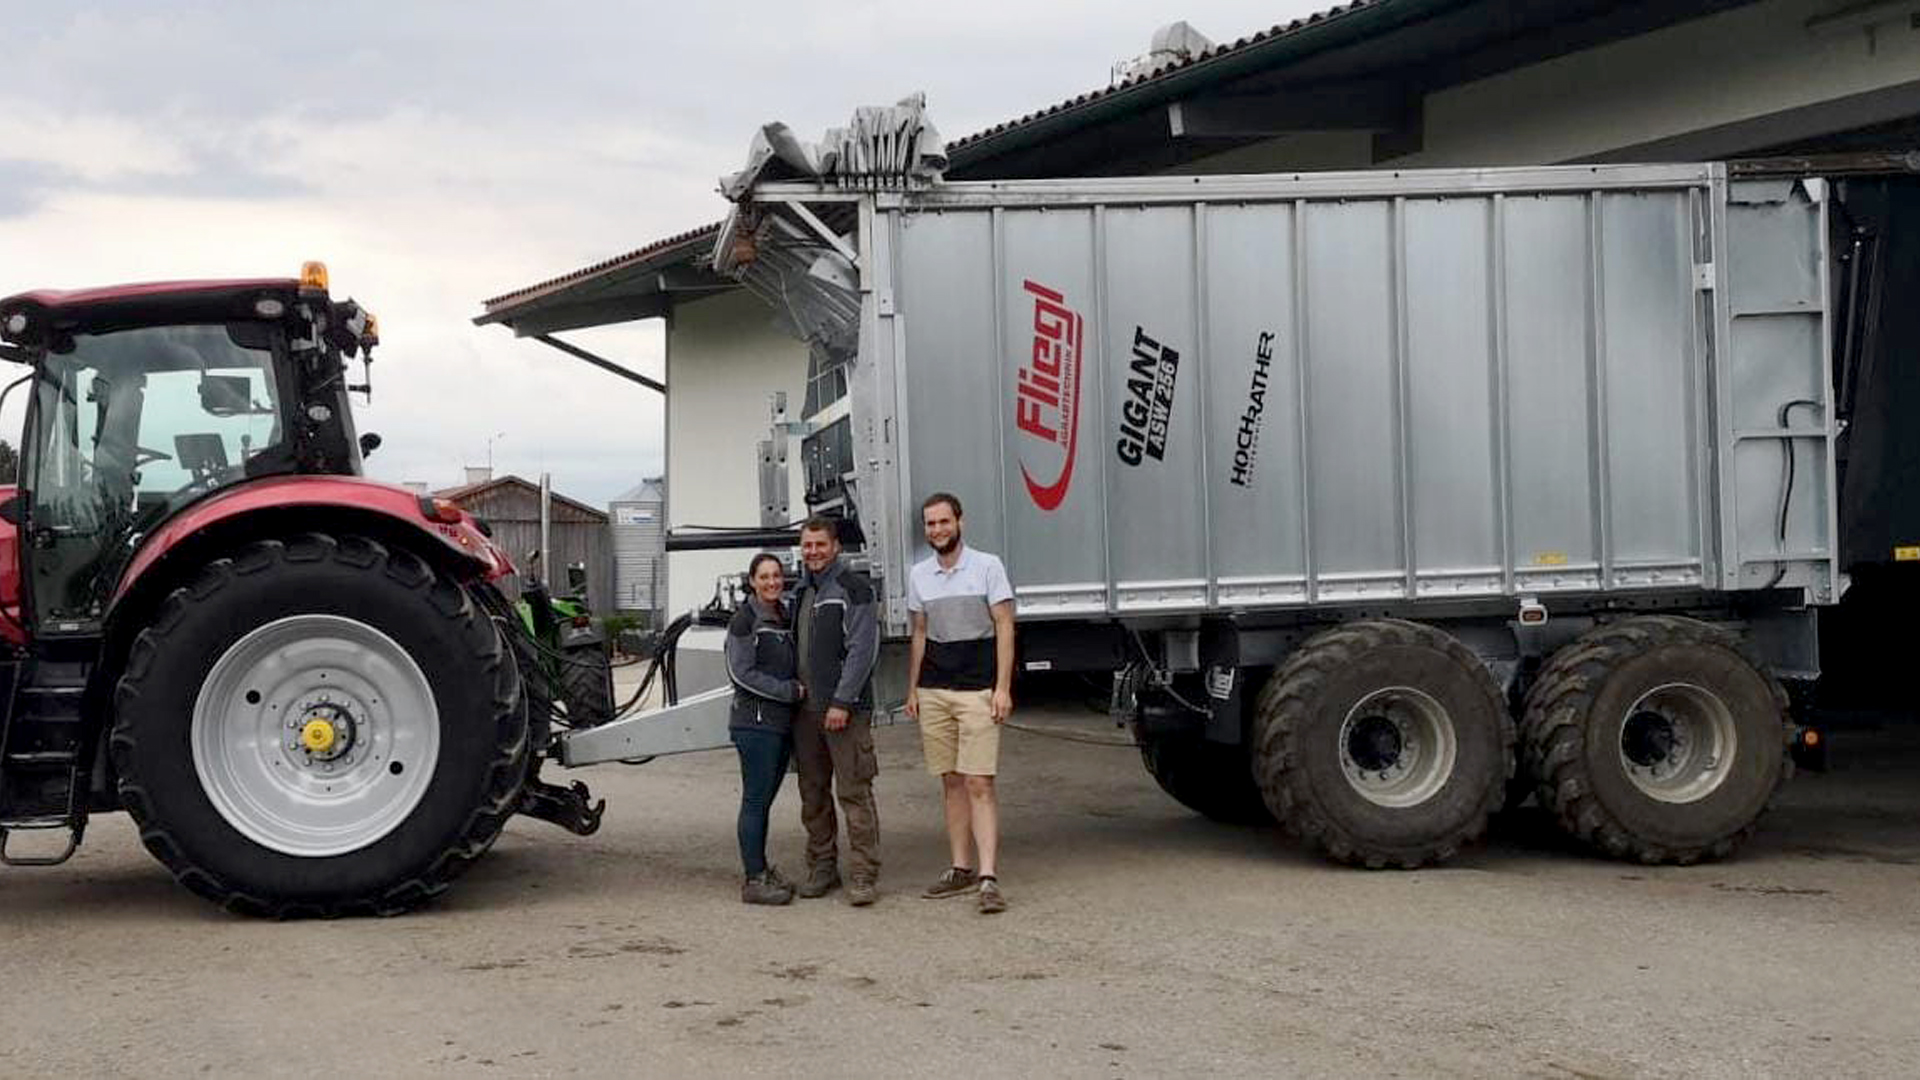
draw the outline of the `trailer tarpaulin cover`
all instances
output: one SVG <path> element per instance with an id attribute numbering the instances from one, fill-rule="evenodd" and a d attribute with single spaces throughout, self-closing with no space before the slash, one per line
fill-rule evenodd
<path id="1" fill-rule="evenodd" d="M 937 179 L 948 163 L 943 141 L 924 113 L 924 94 L 915 93 L 891 107 L 860 107 L 846 128 L 830 128 L 818 143 L 803 143 L 784 122 L 764 124 L 753 136 L 745 169 L 722 179 L 722 193 L 738 203 L 759 180 L 816 179 L 860 187 L 904 185 L 916 181 Z"/>

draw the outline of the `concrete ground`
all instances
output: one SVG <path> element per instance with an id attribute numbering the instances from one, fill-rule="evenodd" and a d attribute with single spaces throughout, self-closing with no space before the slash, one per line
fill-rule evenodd
<path id="1" fill-rule="evenodd" d="M 732 832 L 738 778 L 728 752 L 582 771 L 609 805 L 604 829 L 587 839 L 519 818 L 488 857 L 432 909 L 397 919 L 275 924 L 224 915 L 180 888 L 144 853 L 123 816 L 98 818 L 83 851 L 65 867 L 0 875 L 0 1071 L 9 1076 L 734 1076 L 738 1075 L 1123 1077 L 1172 1075 L 1609 1076 L 1911 1075 L 1920 1056 L 1920 736 L 1867 731 L 1836 736 L 1842 771 L 1796 779 L 1755 840 L 1732 862 L 1686 869 L 1639 868 L 1569 853 L 1540 818 L 1524 814 L 1486 845 L 1437 870 L 1373 873 L 1330 867 L 1261 830 L 1210 825 L 1163 797 L 1131 751 L 1013 730 L 1003 741 L 1007 914 L 981 917 L 968 900 L 922 901 L 914 894 L 946 865 L 935 783 L 921 771 L 916 732 L 905 724 L 879 730 L 885 895 L 873 909 L 853 910 L 836 897 L 774 909 L 741 906 Z M 1115 735 L 1103 719 L 1064 703 L 1024 710 L 1019 722 L 1093 740 Z M 802 858 L 792 782 L 776 808 L 775 860 L 796 872 Z"/>

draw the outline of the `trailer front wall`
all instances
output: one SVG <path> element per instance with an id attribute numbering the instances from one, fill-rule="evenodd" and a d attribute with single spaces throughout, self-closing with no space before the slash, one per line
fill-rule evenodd
<path id="1" fill-rule="evenodd" d="M 1732 213 L 1754 219 L 1716 270 L 1713 249 L 1726 230 L 1725 189 L 1704 166 L 1682 183 L 1673 168 L 1601 170 L 1574 187 L 1564 171 L 1444 192 L 1426 186 L 1289 199 L 1289 177 L 1220 194 L 1102 197 L 1098 185 L 990 195 L 961 184 L 883 203 L 883 338 L 905 421 L 903 507 L 938 489 L 960 493 L 973 540 L 1005 554 L 1026 616 L 1144 613 L 1645 588 L 1765 586 L 1786 554 L 1785 585 L 1815 585 L 1830 554 L 1818 210 L 1794 198 Z M 1785 546 L 1772 536 L 1783 476 L 1782 435 L 1801 442 Z M 1813 402 L 1782 426 L 1760 415 L 1794 399 Z M 1725 336 L 1729 371 L 1716 383 L 1712 349 Z M 1743 312 L 1731 293 L 1767 297 Z"/>

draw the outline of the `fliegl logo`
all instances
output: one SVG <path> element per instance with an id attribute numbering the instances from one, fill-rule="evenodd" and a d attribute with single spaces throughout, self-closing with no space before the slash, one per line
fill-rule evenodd
<path id="1" fill-rule="evenodd" d="M 1021 470 L 1030 498 L 1039 509 L 1051 512 L 1061 505 L 1070 487 L 1077 454 L 1078 420 L 1084 333 L 1083 316 L 1068 307 L 1063 294 L 1027 279 L 1023 289 L 1034 298 L 1030 359 L 1017 370 L 1015 402 L 1017 427 L 1027 438 L 1020 441 Z"/>

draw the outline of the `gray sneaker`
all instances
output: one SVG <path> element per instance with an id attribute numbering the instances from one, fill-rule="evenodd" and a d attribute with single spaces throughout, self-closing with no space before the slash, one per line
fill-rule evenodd
<path id="1" fill-rule="evenodd" d="M 989 877 L 980 880 L 978 906 L 981 914 L 993 914 L 1007 910 L 1008 903 L 999 886 L 997 879 Z"/>
<path id="2" fill-rule="evenodd" d="M 822 897 L 841 885 L 841 880 L 836 863 L 830 862 L 814 863 L 810 868 L 807 878 L 795 888 L 795 894 L 800 897 L 809 899 Z"/>
<path id="3" fill-rule="evenodd" d="M 877 881 L 871 877 L 855 876 L 848 888 L 847 899 L 849 905 L 857 907 L 869 906 L 877 900 Z"/>
<path id="4" fill-rule="evenodd" d="M 921 894 L 923 898 L 934 899 L 946 898 L 970 893 L 978 887 L 979 881 L 975 870 L 957 867 L 951 867 Z"/>
<path id="5" fill-rule="evenodd" d="M 759 875 L 746 878 L 742 887 L 741 898 L 744 903 L 776 906 L 790 903 L 794 894 L 793 887 L 780 878 L 776 871 L 769 870 Z"/>

